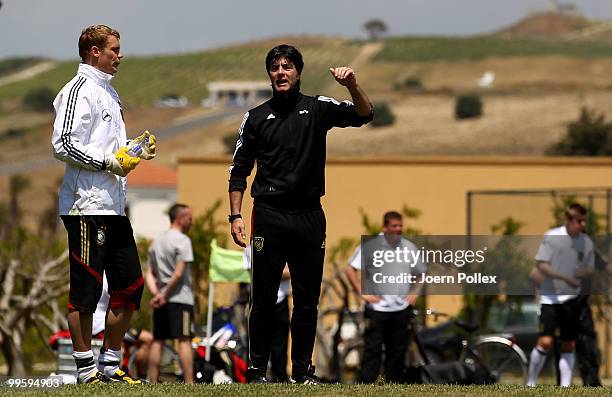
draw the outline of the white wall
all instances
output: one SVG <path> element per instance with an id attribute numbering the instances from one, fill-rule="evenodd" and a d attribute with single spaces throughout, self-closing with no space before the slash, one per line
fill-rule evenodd
<path id="1" fill-rule="evenodd" d="M 166 212 L 170 206 L 176 202 L 176 189 L 164 189 L 154 188 L 150 189 L 140 188 L 130 188 L 128 191 L 128 198 L 129 214 L 135 237 L 143 237 L 151 239 L 169 228 L 169 220 Z"/>

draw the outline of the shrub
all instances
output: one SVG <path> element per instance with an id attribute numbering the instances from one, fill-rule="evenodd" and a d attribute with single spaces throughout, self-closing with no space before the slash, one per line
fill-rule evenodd
<path id="1" fill-rule="evenodd" d="M 422 81 L 419 77 L 411 76 L 410 76 L 395 84 L 395 88 L 399 90 L 403 89 L 414 90 L 420 90 L 424 89 Z"/>
<path id="2" fill-rule="evenodd" d="M 599 114 L 594 110 L 583 107 L 578 120 L 571 123 L 568 126 L 566 135 L 557 143 L 551 146 L 547 152 L 549 154 L 576 156 L 602 156 L 612 154 L 612 123 L 607 123 L 603 114 Z"/>
<path id="3" fill-rule="evenodd" d="M 23 104 L 28 108 L 35 111 L 53 111 L 53 101 L 55 97 L 55 93 L 48 87 L 39 87 L 31 90 L 27 92 L 23 99 Z"/>
<path id="4" fill-rule="evenodd" d="M 392 125 L 395 121 L 395 116 L 392 111 L 389 105 L 385 101 L 380 103 L 376 103 L 373 105 L 374 109 L 374 117 L 371 123 L 372 127 L 379 127 L 383 126 Z"/>
<path id="5" fill-rule="evenodd" d="M 4 131 L 4 132 L 0 133 L 0 140 L 9 139 L 19 139 L 24 137 L 26 133 L 26 129 L 24 128 L 12 127 Z"/>
<path id="6" fill-rule="evenodd" d="M 457 97 L 455 107 L 455 117 L 458 119 L 476 118 L 482 116 L 482 102 L 480 96 L 476 94 L 472 94 L 470 95 L 462 95 Z"/>

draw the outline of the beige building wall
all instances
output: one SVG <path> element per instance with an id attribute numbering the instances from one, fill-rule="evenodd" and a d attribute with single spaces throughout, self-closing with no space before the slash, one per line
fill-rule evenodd
<path id="1" fill-rule="evenodd" d="M 422 215 L 411 225 L 428 234 L 466 234 L 466 193 L 471 190 L 488 190 L 599 187 L 612 186 L 612 159 L 604 158 L 482 157 L 408 157 L 404 158 L 330 158 L 327 163 L 326 178 L 326 193 L 323 200 L 328 222 L 328 243 L 332 243 L 342 236 L 358 237 L 363 230 L 359 213 L 360 207 L 374 220 L 380 222 L 379 218 L 389 209 L 400 209 L 404 204 L 422 211 Z M 183 158 L 179 160 L 178 179 L 178 198 L 192 205 L 196 213 L 204 210 L 217 199 L 224 199 L 223 210 L 219 212 L 219 219 L 225 218 L 229 207 L 227 200 L 227 183 L 230 158 Z M 502 215 L 512 212 L 527 223 L 521 233 L 540 235 L 551 223 L 541 224 L 532 219 L 543 218 L 541 211 L 550 211 L 552 200 L 539 200 L 535 209 L 533 200 L 516 200 L 512 202 L 514 208 L 505 208 L 508 203 L 497 202 L 486 205 L 479 201 L 478 210 L 498 213 Z M 244 202 L 243 214 L 247 220 L 251 210 L 251 200 L 248 192 Z M 484 229 L 483 225 L 473 225 L 478 229 Z"/>
<path id="2" fill-rule="evenodd" d="M 502 157 L 450 157 L 362 158 L 328 158 L 326 172 L 326 193 L 323 202 L 327 218 L 328 249 L 342 237 L 358 238 L 363 231 L 359 209 L 364 209 L 372 221 L 379 222 L 384 212 L 391 209 L 401 210 L 403 204 L 422 211 L 422 215 L 410 225 L 419 229 L 426 234 L 449 235 L 466 233 L 467 192 L 473 190 L 488 190 L 599 187 L 612 186 L 612 158 Z M 218 199 L 223 199 L 222 210 L 218 212 L 219 221 L 225 222 L 229 209 L 227 187 L 229 157 L 214 158 L 184 158 L 179 160 L 178 175 L 178 198 L 194 207 L 196 215 L 212 205 Z M 474 230 L 482 234 L 489 233 L 491 219 L 497 221 L 511 215 L 525 224 L 520 234 L 540 235 L 554 223 L 551 215 L 552 199 L 521 199 L 484 201 L 479 198 L 473 203 L 480 219 L 486 219 L 485 224 L 474 223 Z M 462 304 L 460 297 L 429 297 L 428 305 L 442 311 L 455 313 Z M 242 213 L 249 227 L 252 201 L 248 195 L 244 201 Z M 598 210 L 603 211 L 603 203 L 598 202 Z"/>

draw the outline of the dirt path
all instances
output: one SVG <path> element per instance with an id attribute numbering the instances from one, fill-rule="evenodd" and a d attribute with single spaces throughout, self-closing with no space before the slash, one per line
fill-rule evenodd
<path id="1" fill-rule="evenodd" d="M 33 66 L 7 76 L 0 78 L 0 86 L 6 85 L 12 83 L 23 80 L 29 79 L 37 75 L 45 72 L 55 67 L 55 62 L 49 61 L 44 62 L 40 63 Z"/>
<path id="2" fill-rule="evenodd" d="M 348 66 L 357 71 L 369 62 L 376 54 L 382 50 L 384 46 L 383 42 L 366 43 L 357 55 L 351 62 Z M 338 85 L 333 79 L 327 88 L 326 92 L 332 92 L 334 93 L 339 92 L 343 93 L 346 91 L 343 89 L 339 89 Z"/>
<path id="3" fill-rule="evenodd" d="M 384 42 L 375 42 L 373 43 L 369 43 L 363 46 L 363 47 L 357 55 L 353 60 L 351 64 L 351 68 L 357 69 L 366 63 L 370 61 L 370 59 L 380 52 L 384 46 Z"/>

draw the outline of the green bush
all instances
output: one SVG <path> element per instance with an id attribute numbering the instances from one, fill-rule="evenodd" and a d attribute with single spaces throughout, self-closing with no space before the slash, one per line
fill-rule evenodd
<path id="1" fill-rule="evenodd" d="M 578 120 L 571 123 L 568 126 L 566 135 L 557 143 L 551 146 L 547 152 L 548 154 L 574 156 L 604 156 L 612 154 L 612 123 L 607 123 L 603 114 L 599 114 L 594 110 L 583 107 Z"/>
<path id="2" fill-rule="evenodd" d="M 24 128 L 15 127 L 11 127 L 0 133 L 0 141 L 7 139 L 19 139 L 23 138 L 26 134 L 26 129 Z"/>
<path id="3" fill-rule="evenodd" d="M 55 97 L 53 90 L 48 87 L 37 87 L 27 92 L 23 99 L 23 104 L 28 108 L 35 111 L 53 111 L 53 101 Z"/>
<path id="4" fill-rule="evenodd" d="M 410 90 L 418 90 L 423 89 L 423 82 L 422 82 L 420 77 L 410 76 L 412 77 L 409 77 L 405 78 L 401 85 L 404 88 L 406 88 Z"/>
<path id="5" fill-rule="evenodd" d="M 470 95 L 461 95 L 456 98 L 455 111 L 455 117 L 458 119 L 476 118 L 482 116 L 482 102 L 480 96 L 476 94 L 472 94 Z"/>
<path id="6" fill-rule="evenodd" d="M 373 105 L 374 109 L 374 116 L 371 125 L 374 127 L 378 127 L 390 125 L 394 124 L 395 120 L 395 116 L 390 107 L 385 101 L 380 103 L 376 103 Z"/>

